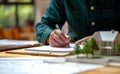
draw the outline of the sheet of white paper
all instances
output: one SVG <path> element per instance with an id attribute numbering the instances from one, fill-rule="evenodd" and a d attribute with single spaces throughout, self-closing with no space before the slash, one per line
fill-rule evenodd
<path id="1" fill-rule="evenodd" d="M 95 69 L 100 68 L 105 66 L 102 65 L 86 64 L 78 63 L 67 62 L 61 63 L 49 63 L 43 62 L 43 59 L 0 59 L 0 74 L 76 74 L 77 72 L 81 72 Z M 57 57 L 56 59 L 58 59 Z"/>
<path id="2" fill-rule="evenodd" d="M 27 51 L 31 51 L 44 52 L 52 52 L 50 53 L 55 52 L 56 53 L 57 52 L 61 53 L 65 53 L 73 51 L 74 49 L 75 44 L 70 44 L 70 48 L 67 48 L 63 47 L 65 48 L 59 47 L 44 46 L 36 47 L 28 48 L 24 49 Z"/>

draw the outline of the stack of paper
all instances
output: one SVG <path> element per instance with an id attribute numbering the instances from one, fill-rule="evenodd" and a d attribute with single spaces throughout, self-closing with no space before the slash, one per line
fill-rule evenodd
<path id="1" fill-rule="evenodd" d="M 58 47 L 54 47 L 48 46 L 39 46 L 41 47 L 37 47 L 27 48 L 24 50 L 29 51 L 33 51 L 40 52 L 44 52 L 57 53 L 65 53 L 70 52 L 74 50 L 72 47 L 68 48 L 62 47 L 64 48 L 60 47 L 62 48 Z"/>

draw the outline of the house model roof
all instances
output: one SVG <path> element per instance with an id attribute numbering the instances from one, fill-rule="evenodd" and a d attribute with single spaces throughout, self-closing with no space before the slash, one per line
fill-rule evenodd
<path id="1" fill-rule="evenodd" d="M 118 33 L 118 31 L 100 31 L 99 33 L 101 37 L 102 41 L 106 41 L 113 42 L 115 39 Z"/>

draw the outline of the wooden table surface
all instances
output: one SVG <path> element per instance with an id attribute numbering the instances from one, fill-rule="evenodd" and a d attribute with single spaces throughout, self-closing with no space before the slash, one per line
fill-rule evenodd
<path id="1" fill-rule="evenodd" d="M 97 69 L 95 70 L 88 71 L 81 73 L 78 74 L 120 74 L 120 67 L 110 66 L 105 66 L 107 67 Z"/>
<path id="2" fill-rule="evenodd" d="M 13 54 L 4 52 L 0 52 L 0 58 L 35 58 L 33 57 L 38 58 L 39 56 L 26 55 L 24 54 L 25 55 L 19 54 Z"/>

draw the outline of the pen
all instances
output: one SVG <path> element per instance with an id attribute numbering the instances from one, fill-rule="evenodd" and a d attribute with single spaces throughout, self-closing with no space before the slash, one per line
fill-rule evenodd
<path id="1" fill-rule="evenodd" d="M 61 31 L 60 27 L 56 24 L 57 25 L 55 25 L 57 29 Z M 67 42 L 66 47 L 70 47 L 69 42 L 68 44 Z"/>

